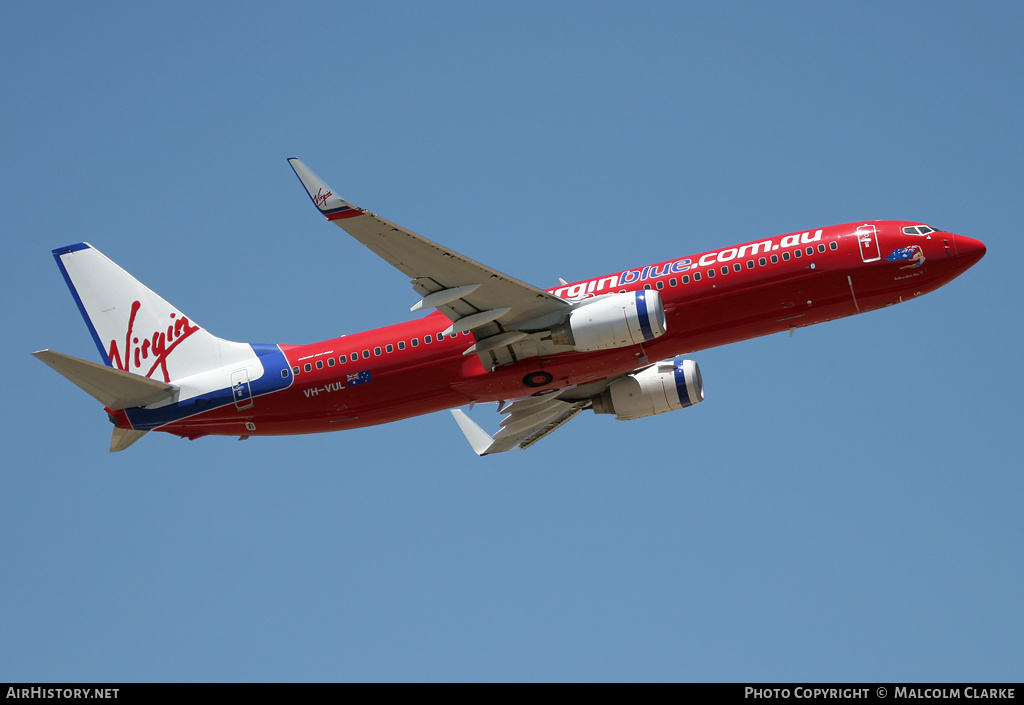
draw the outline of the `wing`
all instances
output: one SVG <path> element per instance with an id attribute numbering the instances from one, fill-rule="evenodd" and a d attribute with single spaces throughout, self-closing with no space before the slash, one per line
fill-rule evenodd
<path id="1" fill-rule="evenodd" d="M 505 414 L 499 424 L 499 430 L 492 436 L 484 431 L 460 409 L 451 410 L 458 424 L 475 452 L 480 456 L 504 452 L 515 448 L 526 449 L 552 433 L 585 409 L 592 407 L 593 403 L 612 383 L 626 375 L 618 375 L 584 385 L 568 387 L 557 392 L 540 396 L 530 396 L 503 402 L 498 408 L 499 413 Z"/>
<path id="2" fill-rule="evenodd" d="M 477 342 L 466 350 L 465 354 L 478 353 L 486 368 L 509 363 L 521 358 L 556 352 L 553 344 L 544 338 L 552 326 L 564 320 L 570 306 L 567 301 L 470 259 L 365 210 L 355 207 L 339 198 L 326 184 L 298 159 L 292 158 L 289 163 L 320 212 L 378 255 L 411 278 L 414 290 L 423 297 L 411 310 L 437 308 L 453 322 L 447 333 L 473 331 Z"/>
<path id="3" fill-rule="evenodd" d="M 481 456 L 508 451 L 516 447 L 526 449 L 559 428 L 578 414 L 590 404 L 590 400 L 574 401 L 563 400 L 550 397 L 529 398 L 515 402 L 499 410 L 508 413 L 500 423 L 501 429 L 492 436 L 484 431 L 460 409 L 453 409 L 451 412 L 476 453 Z"/>

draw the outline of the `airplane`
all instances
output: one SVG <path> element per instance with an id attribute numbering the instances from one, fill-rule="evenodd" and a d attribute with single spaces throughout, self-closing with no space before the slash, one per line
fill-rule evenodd
<path id="1" fill-rule="evenodd" d="M 412 288 L 421 297 L 409 311 L 429 313 L 394 325 L 308 344 L 248 344 L 217 338 L 84 241 L 51 251 L 100 353 L 102 365 L 46 349 L 32 354 L 102 403 L 114 427 L 109 451 L 122 451 L 153 430 L 193 439 L 208 435 L 271 436 L 355 429 L 449 409 L 474 452 L 483 456 L 531 446 L 586 409 L 628 421 L 689 407 L 704 400 L 703 380 L 697 362 L 680 357 L 704 349 L 862 313 L 918 297 L 951 281 L 980 260 L 987 250 L 982 242 L 914 221 L 865 221 L 789 233 L 681 257 L 545 289 L 515 279 L 345 201 L 297 158 L 288 162 L 320 213 L 411 279 Z M 495 401 L 502 416 L 493 435 L 482 429 L 459 407 Z"/>

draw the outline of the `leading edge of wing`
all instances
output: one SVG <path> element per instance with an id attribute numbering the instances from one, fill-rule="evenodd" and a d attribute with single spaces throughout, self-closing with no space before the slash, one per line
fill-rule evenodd
<path id="1" fill-rule="evenodd" d="M 429 306 L 430 295 L 466 288 L 466 293 L 451 301 L 441 293 L 442 302 L 435 305 L 456 325 L 461 319 L 467 327 L 491 335 L 514 329 L 524 323 L 553 314 L 565 313 L 569 306 L 568 302 L 545 291 L 486 266 L 343 200 L 298 158 L 290 158 L 289 162 L 306 191 L 321 213 L 411 279 L 415 289 Z M 481 324 L 475 326 L 469 316 L 476 316 Z M 498 328 L 487 327 L 498 323 Z M 489 318 L 486 313 L 497 314 Z"/>

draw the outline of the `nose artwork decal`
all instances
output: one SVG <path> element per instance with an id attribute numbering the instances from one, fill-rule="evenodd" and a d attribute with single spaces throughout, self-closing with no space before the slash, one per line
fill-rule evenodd
<path id="1" fill-rule="evenodd" d="M 917 245 L 912 245 L 907 247 L 895 249 L 889 256 L 885 257 L 886 260 L 892 262 L 907 261 L 910 263 L 901 267 L 901 269 L 916 268 L 922 266 L 926 260 L 922 248 Z"/>

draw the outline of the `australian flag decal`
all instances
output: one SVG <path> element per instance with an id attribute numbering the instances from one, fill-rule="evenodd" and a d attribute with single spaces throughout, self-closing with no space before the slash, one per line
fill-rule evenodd
<path id="1" fill-rule="evenodd" d="M 346 379 L 348 386 L 355 386 L 361 384 L 368 383 L 372 381 L 371 371 L 363 371 L 358 373 L 348 374 Z"/>
<path id="2" fill-rule="evenodd" d="M 916 245 L 896 249 L 888 256 L 884 258 L 891 262 L 908 261 L 911 263 L 901 268 L 919 267 L 923 265 L 925 261 L 925 257 L 920 246 Z"/>

